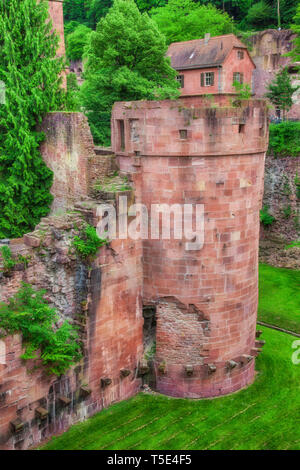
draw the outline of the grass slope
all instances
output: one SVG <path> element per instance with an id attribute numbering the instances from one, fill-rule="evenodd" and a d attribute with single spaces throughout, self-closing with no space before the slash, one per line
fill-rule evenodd
<path id="1" fill-rule="evenodd" d="M 262 337 L 267 342 L 261 355 L 257 361 L 258 375 L 254 384 L 246 389 L 230 396 L 211 400 L 198 400 L 174 399 L 158 395 L 149 395 L 141 394 L 129 400 L 117 404 L 99 413 L 87 421 L 76 425 L 59 437 L 55 437 L 42 448 L 46 450 L 63 449 L 111 449 L 148 449 L 153 450 L 190 449 L 300 449 L 300 395 L 299 391 L 300 377 L 300 365 L 293 365 L 291 358 L 293 352 L 292 345 L 296 338 L 290 335 L 262 327 L 263 331 Z"/>
<path id="2" fill-rule="evenodd" d="M 272 266 L 261 264 L 259 268 L 259 296 L 258 319 L 267 323 L 293 331 L 300 334 L 300 271 L 278 268 Z"/>

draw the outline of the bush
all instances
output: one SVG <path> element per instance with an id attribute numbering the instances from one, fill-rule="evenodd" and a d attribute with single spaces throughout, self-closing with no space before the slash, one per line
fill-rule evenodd
<path id="1" fill-rule="evenodd" d="M 59 319 L 58 315 L 55 309 L 51 308 L 44 298 L 45 290 L 36 291 L 29 285 L 23 283 L 19 291 L 9 300 L 8 304 L 0 303 L 0 337 L 2 337 L 20 332 L 22 335 L 23 345 L 25 348 L 25 352 L 21 357 L 25 360 L 34 359 L 43 361 L 41 362 L 48 374 L 52 374 L 61 375 L 81 358 L 81 347 L 76 327 L 66 321 L 57 329 L 55 325 Z"/>
<path id="2" fill-rule="evenodd" d="M 263 225 L 267 227 L 268 226 L 272 224 L 275 220 L 275 219 L 269 212 L 269 207 L 265 205 L 261 211 L 260 212 L 260 220 Z"/>
<path id="3" fill-rule="evenodd" d="M 296 157 L 300 155 L 300 122 L 295 122 L 285 121 L 279 124 L 270 124 L 270 137 L 269 148 L 268 153 L 277 156 L 287 156 Z"/>
<path id="4" fill-rule="evenodd" d="M 108 243 L 106 239 L 100 239 L 97 234 L 96 230 L 93 226 L 87 225 L 85 229 L 82 232 L 80 236 L 75 236 L 72 243 L 75 248 L 78 255 L 83 258 L 87 258 L 90 256 L 94 256 L 99 248 L 104 245 Z"/>

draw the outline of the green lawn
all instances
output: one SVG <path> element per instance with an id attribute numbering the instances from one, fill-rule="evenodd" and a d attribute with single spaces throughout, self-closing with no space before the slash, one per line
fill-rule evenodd
<path id="1" fill-rule="evenodd" d="M 300 334 L 300 271 L 273 267 L 265 264 L 261 264 L 259 270 L 259 296 L 258 319 L 267 323 L 293 331 Z"/>
<path id="2" fill-rule="evenodd" d="M 108 449 L 112 450 L 139 449 L 161 450 L 182 449 L 295 449 L 300 450 L 300 365 L 293 365 L 291 358 L 294 351 L 291 344 L 297 339 L 290 335 L 262 327 L 263 333 L 262 337 L 266 342 L 263 352 L 257 360 L 258 375 L 253 385 L 231 396 L 210 400 L 198 400 L 174 399 L 158 395 L 149 395 L 141 394 L 129 400 L 117 404 L 99 413 L 87 421 L 74 426 L 64 434 L 51 440 L 43 449 L 51 450 L 58 449 Z"/>

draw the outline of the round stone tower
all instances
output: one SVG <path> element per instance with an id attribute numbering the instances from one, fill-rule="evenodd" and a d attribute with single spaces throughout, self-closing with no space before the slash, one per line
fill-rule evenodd
<path id="1" fill-rule="evenodd" d="M 150 234 L 143 243 L 144 283 L 143 303 L 156 308 L 156 354 L 154 362 L 157 390 L 171 396 L 196 398 L 223 395 L 239 390 L 254 380 L 255 357 L 259 351 L 255 346 L 258 286 L 259 210 L 261 206 L 263 190 L 264 159 L 268 141 L 267 108 L 264 100 L 237 102 L 232 106 L 228 97 L 220 95 L 214 97 L 213 105 L 201 97 L 182 98 L 176 101 L 118 103 L 114 105 L 112 123 L 112 142 L 122 171 L 130 175 L 135 184 L 137 201 L 146 205 L 152 221 L 158 206 L 166 220 L 172 211 L 182 211 L 182 237 L 174 233 L 176 216 L 170 216 L 170 237 L 160 232 L 158 238 Z M 194 228 L 198 219 L 198 226 L 193 240 L 183 229 L 192 218 Z"/>

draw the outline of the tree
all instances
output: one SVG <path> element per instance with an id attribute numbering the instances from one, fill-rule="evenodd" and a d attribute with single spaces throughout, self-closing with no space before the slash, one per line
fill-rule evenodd
<path id="1" fill-rule="evenodd" d="M 136 3 L 140 11 L 143 12 L 151 10 L 153 8 L 161 7 L 165 5 L 167 2 L 167 0 L 136 0 Z"/>
<path id="2" fill-rule="evenodd" d="M 81 59 L 83 55 L 84 49 L 88 42 L 90 34 L 93 31 L 85 25 L 78 25 L 73 32 L 66 36 L 66 54 L 69 59 L 75 61 Z"/>
<path id="3" fill-rule="evenodd" d="M 87 20 L 86 9 L 86 2 L 83 0 L 64 0 L 63 5 L 64 16 L 64 20 L 67 22 L 72 21 L 77 21 L 82 24 L 85 24 Z"/>
<path id="4" fill-rule="evenodd" d="M 86 13 L 88 20 L 88 25 L 93 29 L 95 29 L 99 20 L 107 14 L 112 5 L 113 1 L 114 0 L 89 0 L 86 8 L 87 12 Z"/>
<path id="5" fill-rule="evenodd" d="M 110 121 L 111 109 L 114 102 L 128 100 L 176 98 L 179 96 L 178 84 L 175 78 L 177 73 L 170 67 L 170 59 L 165 57 L 167 48 L 164 37 L 159 31 L 156 25 L 146 13 L 141 14 L 133 0 L 115 0 L 113 5 L 106 17 L 101 19 L 97 26 L 96 32 L 91 32 L 87 63 L 85 69 L 85 81 L 81 88 L 82 101 L 87 113 L 95 141 L 100 144 L 110 144 Z"/>
<path id="6" fill-rule="evenodd" d="M 276 22 L 275 17 L 275 11 L 273 11 L 271 6 L 263 0 L 259 2 L 254 4 L 249 10 L 247 15 L 245 19 L 246 24 L 252 27 L 258 28 L 259 29 L 263 29 L 270 26 L 270 20 L 273 24 Z"/>
<path id="7" fill-rule="evenodd" d="M 280 70 L 276 75 L 272 82 L 268 85 L 267 90 L 268 90 L 265 96 L 270 99 L 273 105 L 283 111 L 283 116 L 285 120 L 286 115 L 293 103 L 292 96 L 300 87 L 300 86 L 292 86 L 291 79 L 286 66 Z"/>
<path id="8" fill-rule="evenodd" d="M 19 237 L 31 230 L 39 221 L 41 217 L 48 214 L 52 198 L 50 191 L 52 180 L 52 173 L 46 166 L 38 149 L 44 135 L 35 128 L 47 112 L 59 109 L 63 104 L 65 95 L 61 87 L 61 74 L 64 67 L 64 60 L 55 56 L 60 39 L 52 32 L 52 24 L 49 20 L 47 2 L 32 0 L 1 0 L 0 5 L 0 78 L 6 85 L 6 103 L 0 107 L 0 238 L 7 238 Z"/>
<path id="9" fill-rule="evenodd" d="M 289 53 L 289 56 L 292 57 L 293 61 L 298 62 L 300 61 L 300 1 L 297 8 L 296 14 L 293 20 L 295 22 L 291 25 L 291 29 L 297 34 L 297 36 L 294 40 L 294 46 L 293 50 Z"/>
<path id="10" fill-rule="evenodd" d="M 205 33 L 209 33 L 213 36 L 232 33 L 234 29 L 234 25 L 232 20 L 227 13 L 220 11 L 211 5 L 204 6 L 193 2 L 192 0 L 169 0 L 168 4 L 163 7 L 152 9 L 150 15 L 158 25 L 159 29 L 165 36 L 168 44 L 179 41 L 184 41 L 204 37 Z"/>

